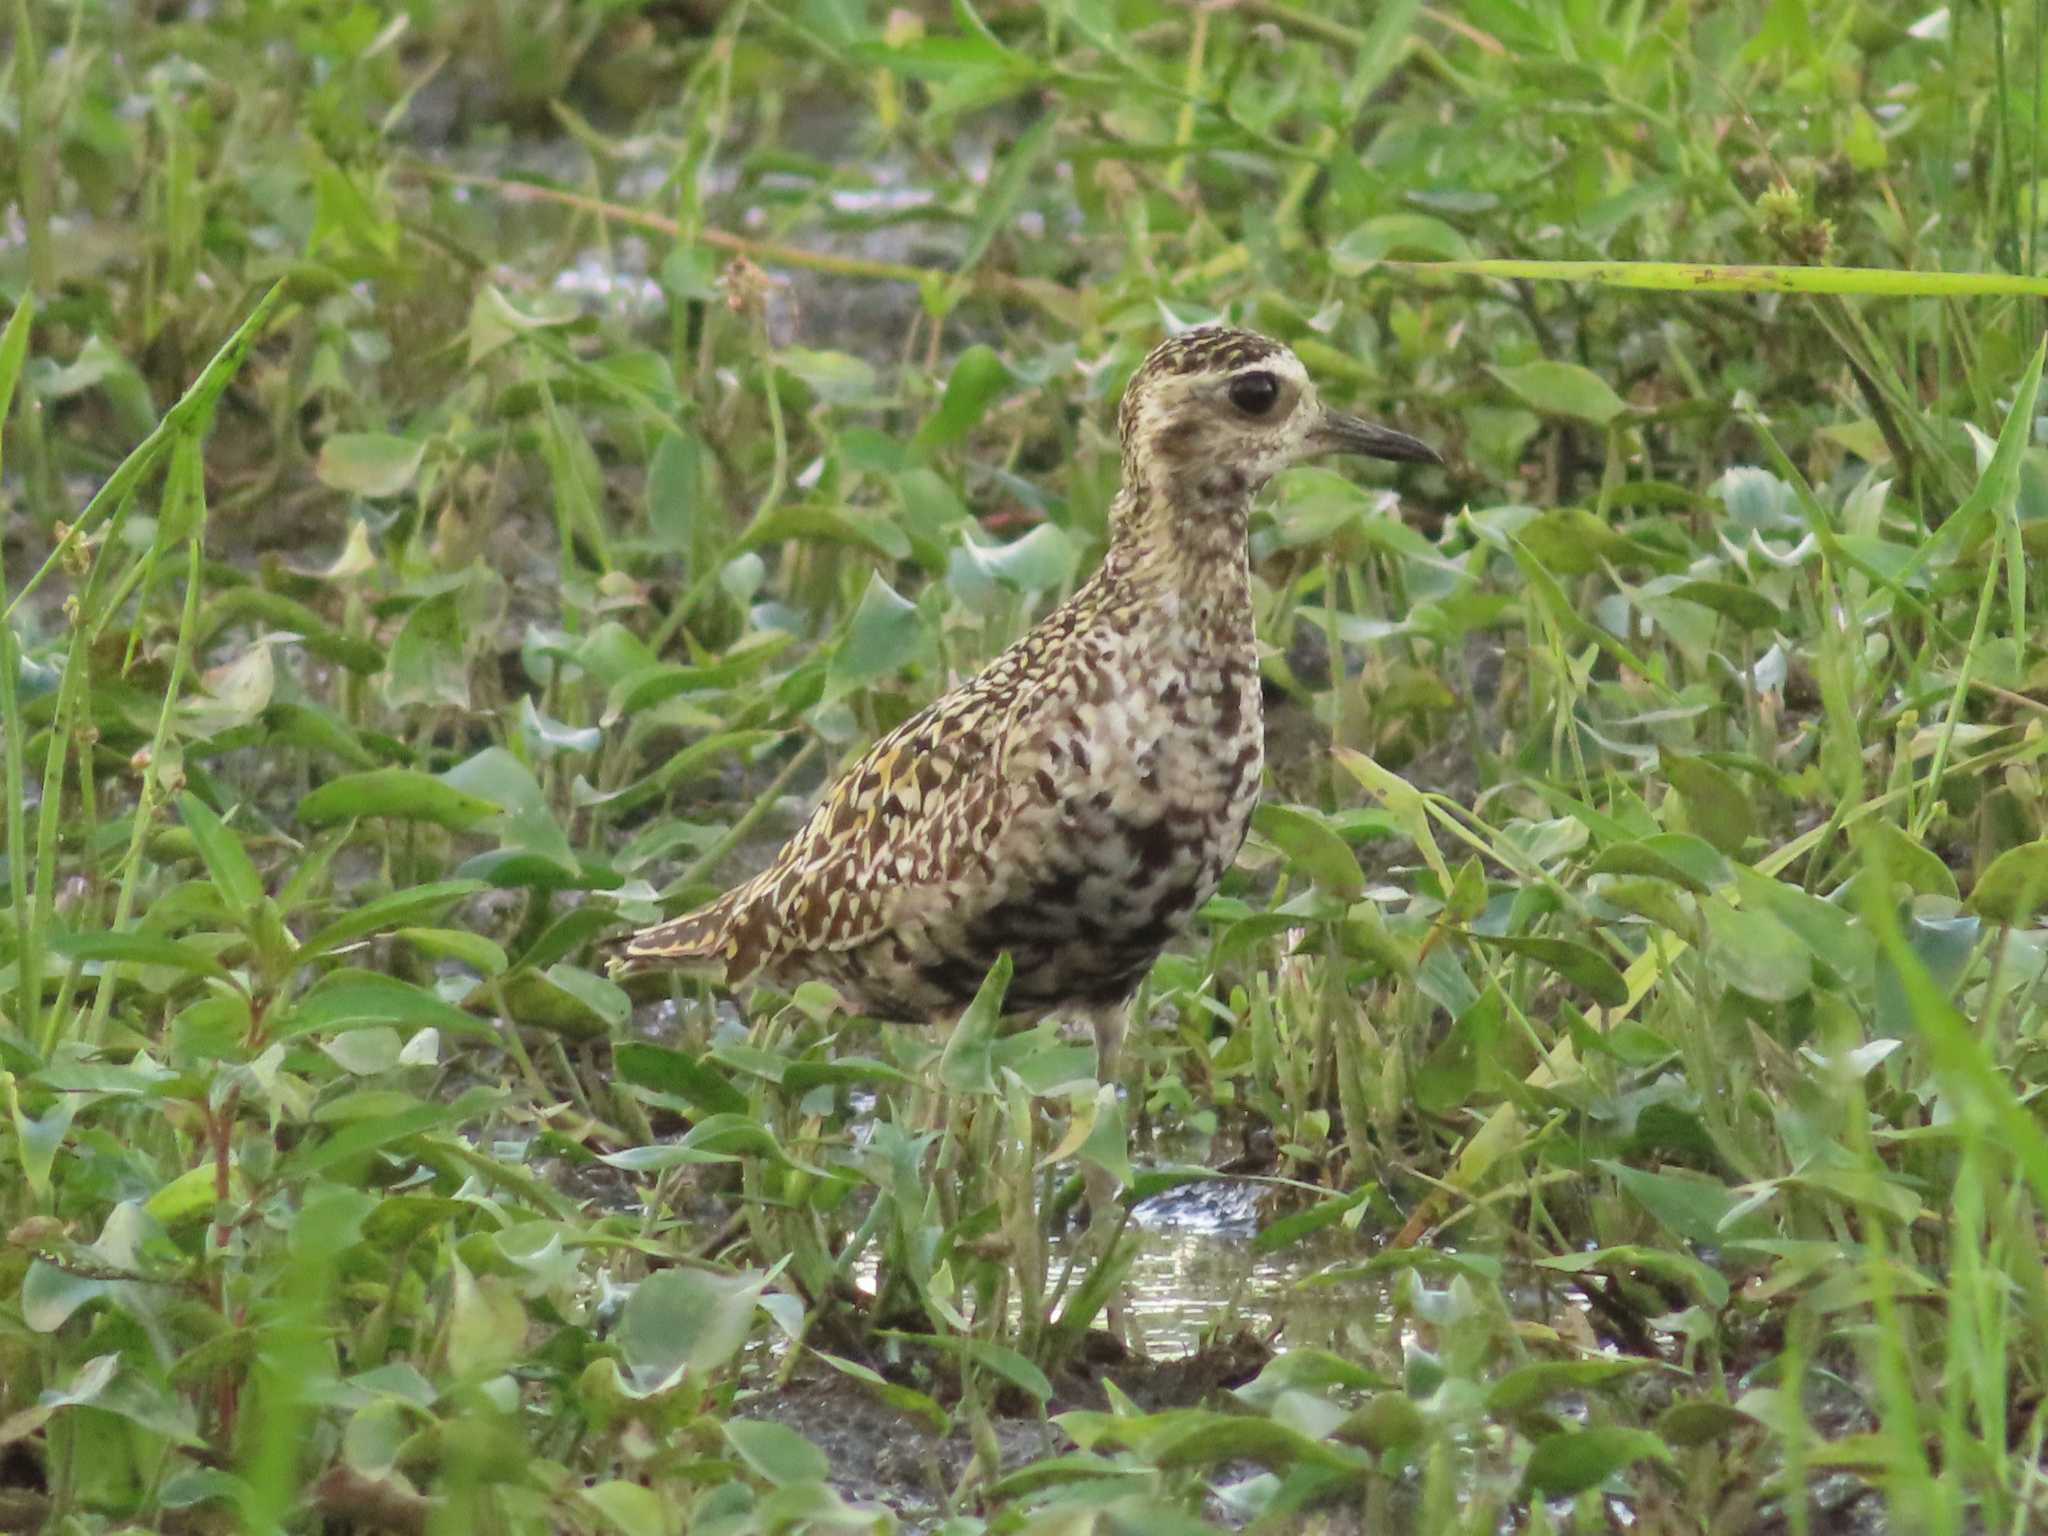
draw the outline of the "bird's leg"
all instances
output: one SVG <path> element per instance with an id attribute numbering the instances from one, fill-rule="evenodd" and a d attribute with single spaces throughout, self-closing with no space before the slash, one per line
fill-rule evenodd
<path id="1" fill-rule="evenodd" d="M 1097 1053 L 1097 1081 L 1099 1086 L 1114 1089 L 1128 1023 L 1128 1004 L 1120 1002 L 1112 1005 L 1095 1005 L 1086 1012 L 1094 1034 Z M 1084 1164 L 1084 1190 L 1091 1232 L 1114 1229 L 1120 1180 L 1112 1173 L 1093 1161 Z"/>
<path id="2" fill-rule="evenodd" d="M 1083 1184 L 1090 1219 L 1082 1243 L 1093 1252 L 1093 1263 L 1110 1264 L 1115 1256 L 1116 1240 L 1127 1216 L 1118 1197 L 1120 1177 L 1095 1161 L 1083 1161 Z M 1094 1006 L 1086 1012 L 1095 1037 L 1097 1053 L 1097 1080 L 1099 1088 L 1115 1094 L 1128 1020 L 1128 1001 Z M 1120 1340 L 1126 1338 L 1122 1290 L 1120 1282 L 1104 1306 L 1103 1323 L 1111 1335 Z"/>

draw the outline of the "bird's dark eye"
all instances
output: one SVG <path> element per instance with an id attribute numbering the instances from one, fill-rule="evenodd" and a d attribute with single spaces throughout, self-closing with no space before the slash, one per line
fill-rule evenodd
<path id="1" fill-rule="evenodd" d="M 1280 394 L 1279 380 L 1271 372 L 1253 371 L 1238 376 L 1231 381 L 1227 392 L 1232 404 L 1247 415 L 1262 416 L 1272 409 Z"/>

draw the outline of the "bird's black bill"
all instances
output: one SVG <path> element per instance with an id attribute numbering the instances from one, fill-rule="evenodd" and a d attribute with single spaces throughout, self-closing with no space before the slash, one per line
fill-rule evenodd
<path id="1" fill-rule="evenodd" d="M 1437 451 L 1425 443 L 1409 435 L 1338 412 L 1326 411 L 1315 433 L 1316 444 L 1325 451 L 1351 453 L 1383 459 L 1437 464 L 1443 462 Z"/>

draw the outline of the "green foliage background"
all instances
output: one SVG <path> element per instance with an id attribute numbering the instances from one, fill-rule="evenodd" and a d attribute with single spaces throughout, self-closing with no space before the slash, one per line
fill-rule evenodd
<path id="1" fill-rule="evenodd" d="M 2042 33 L 2036 8 L 1813 3 L 984 2 L 13 4 L 0 122 L 6 624 L 0 626 L 6 884 L 0 935 L 0 1529 L 693 1531 L 1318 1529 L 1962 1532 L 2043 1527 L 2044 1282 L 2042 600 L 2048 473 L 2040 438 Z M 847 1018 L 819 991 L 738 1000 L 669 978 L 632 994 L 604 975 L 597 939 L 708 897 L 764 858 L 832 767 L 1010 642 L 1094 564 L 1118 472 L 1112 401 L 1165 329 L 1219 316 L 1287 339 L 1336 401 L 1438 443 L 1444 469 L 1300 469 L 1268 492 L 1252 530 L 1273 774 L 1250 848 L 1187 944 L 1157 965 L 1117 1084 L 1051 1021 L 1001 1029 L 994 990 L 947 1036 Z M 1130 1176 L 1133 1197 L 1218 1173 L 1259 1193 L 1258 1249 L 1334 1255 L 1316 1279 L 1380 1296 L 1327 1348 L 1287 1347 L 1205 1394 L 1091 1353 L 1137 1243 L 1077 1257 L 1060 1215 L 1085 1164 Z M 919 1475 L 864 1480 L 826 1430 L 867 1417 Z"/>

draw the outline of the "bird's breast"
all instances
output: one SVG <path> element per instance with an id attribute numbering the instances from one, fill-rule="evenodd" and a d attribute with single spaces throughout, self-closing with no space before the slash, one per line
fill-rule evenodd
<path id="1" fill-rule="evenodd" d="M 1015 766 L 1032 787 L 1005 833 L 999 895 L 970 928 L 976 945 L 1010 949 L 1018 962 L 1017 999 L 1120 995 L 1129 990 L 1220 881 L 1240 847 L 1259 788 L 1263 762 L 1263 734 L 1255 659 L 1249 642 L 1195 647 L 1180 653 L 1122 635 L 1097 638 L 1086 684 L 1057 701 L 1023 739 Z"/>

